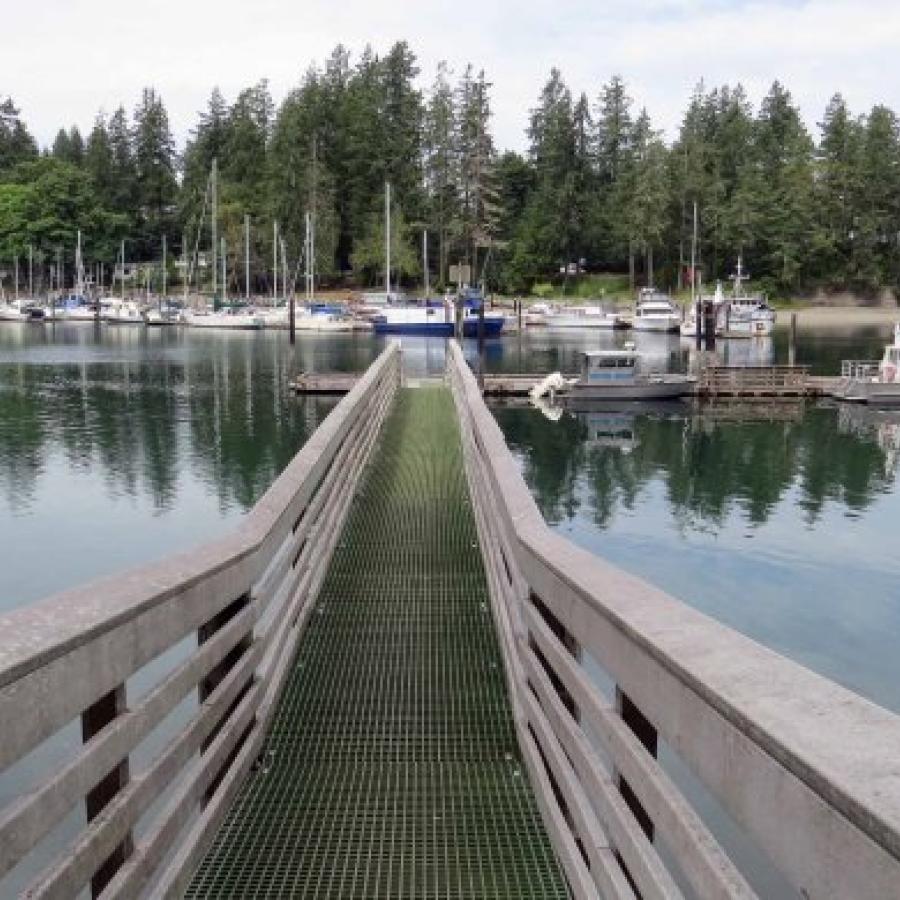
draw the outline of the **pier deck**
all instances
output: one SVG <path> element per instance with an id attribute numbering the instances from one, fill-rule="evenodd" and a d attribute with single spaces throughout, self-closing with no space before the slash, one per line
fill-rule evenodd
<path id="1" fill-rule="evenodd" d="M 561 872 L 544 829 L 518 749 L 463 466 L 459 430 L 449 389 L 428 387 L 401 390 L 359 492 L 299 648 L 262 754 L 263 764 L 249 777 L 187 893 L 189 897 L 550 898 L 567 896 Z"/>

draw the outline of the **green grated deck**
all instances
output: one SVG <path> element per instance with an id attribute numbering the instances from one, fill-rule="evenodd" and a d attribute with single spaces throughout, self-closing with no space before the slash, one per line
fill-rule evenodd
<path id="1" fill-rule="evenodd" d="M 566 898 L 564 879 L 542 825 L 516 742 L 463 465 L 459 433 L 451 396 L 444 387 L 402 390 L 377 446 L 299 650 L 265 748 L 265 765 L 248 779 L 193 880 L 187 897 L 433 898 Z"/>

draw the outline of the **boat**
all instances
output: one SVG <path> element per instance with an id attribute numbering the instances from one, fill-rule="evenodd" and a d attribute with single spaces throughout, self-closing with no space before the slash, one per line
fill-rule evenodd
<path id="1" fill-rule="evenodd" d="M 18 301 L 14 300 L 10 302 L 0 304 L 0 321 L 11 321 L 15 322 L 28 321 L 30 317 L 27 306 Z"/>
<path id="2" fill-rule="evenodd" d="M 241 330 L 258 330 L 264 327 L 266 320 L 251 308 L 229 307 L 217 311 L 201 310 L 190 310 L 184 313 L 183 317 L 185 324 L 193 327 L 202 328 L 234 329 Z"/>
<path id="3" fill-rule="evenodd" d="M 136 302 L 117 298 L 105 298 L 100 301 L 101 305 L 101 318 L 109 324 L 142 325 L 146 322 L 140 308 Z"/>
<path id="4" fill-rule="evenodd" d="M 50 318 L 74 322 L 81 321 L 93 322 L 97 319 L 96 305 L 83 295 L 78 293 L 60 297 L 53 301 L 51 309 L 46 313 Z"/>
<path id="5" fill-rule="evenodd" d="M 841 381 L 833 394 L 839 399 L 850 402 L 857 402 L 880 406 L 900 407 L 900 322 L 894 326 L 893 343 L 886 346 L 881 360 L 877 362 L 871 361 L 847 360 L 842 362 Z"/>
<path id="6" fill-rule="evenodd" d="M 565 395 L 573 401 L 616 400 L 651 400 L 676 399 L 692 392 L 695 380 L 694 376 L 678 374 L 641 373 L 640 354 L 630 346 L 620 350 L 595 350 L 583 352 L 580 375 Z"/>
<path id="7" fill-rule="evenodd" d="M 678 332 L 681 325 L 681 316 L 672 299 L 667 295 L 651 287 L 641 289 L 636 303 L 631 327 L 636 331 L 667 332 Z"/>
<path id="8" fill-rule="evenodd" d="M 180 304 L 169 301 L 160 305 L 146 309 L 142 314 L 146 325 L 155 327 L 166 326 L 172 326 L 182 324 L 182 316 L 183 308 Z"/>
<path id="9" fill-rule="evenodd" d="M 558 309 L 552 309 L 544 315 L 544 324 L 551 329 L 619 329 L 628 328 L 628 322 L 617 313 L 605 311 L 602 307 L 594 305 L 586 306 L 565 306 Z"/>
<path id="10" fill-rule="evenodd" d="M 447 306 L 442 308 L 431 305 L 404 305 L 400 306 L 385 306 L 371 318 L 375 334 L 422 335 L 440 337 L 452 337 L 454 330 L 453 309 Z"/>
<path id="11" fill-rule="evenodd" d="M 712 299 L 717 311 L 717 336 L 738 338 L 767 337 L 772 335 L 776 319 L 776 312 L 769 306 L 765 294 L 743 294 L 742 283 L 750 277 L 743 271 L 742 259 L 739 254 L 736 271 L 732 278 L 734 289 L 731 298 L 725 298 L 720 285 Z"/>
<path id="12" fill-rule="evenodd" d="M 526 326 L 546 326 L 553 313 L 552 307 L 546 303 L 535 303 L 528 307 L 524 312 L 523 321 Z"/>

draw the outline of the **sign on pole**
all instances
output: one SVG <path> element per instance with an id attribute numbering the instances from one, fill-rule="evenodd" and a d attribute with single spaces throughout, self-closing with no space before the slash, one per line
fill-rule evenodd
<path id="1" fill-rule="evenodd" d="M 471 280 L 471 265 L 460 264 L 458 265 L 451 265 L 449 268 L 449 280 L 456 284 L 469 284 Z"/>

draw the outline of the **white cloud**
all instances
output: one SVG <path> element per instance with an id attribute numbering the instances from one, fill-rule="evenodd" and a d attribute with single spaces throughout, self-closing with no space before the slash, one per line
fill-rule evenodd
<path id="1" fill-rule="evenodd" d="M 900 80 L 890 77 L 900 39 L 900 6 L 893 0 L 802 0 L 798 2 L 723 0 L 615 0 L 611 2 L 524 0 L 518 4 L 467 0 L 446 4 L 402 0 L 381 6 L 360 0 L 342 2 L 269 0 L 191 3 L 163 0 L 139 6 L 106 0 L 44 0 L 39 17 L 26 3 L 4 11 L 4 48 L 0 63 L 0 92 L 12 94 L 41 143 L 49 143 L 60 125 L 77 124 L 86 133 L 98 109 L 133 108 L 143 85 L 152 84 L 162 92 L 177 136 L 183 140 L 215 83 L 231 98 L 242 87 L 267 76 L 279 101 L 312 61 L 322 62 L 339 41 L 358 52 L 367 42 L 382 52 L 397 38 L 406 38 L 420 58 L 423 85 L 430 82 L 438 60 L 445 58 L 458 73 L 469 60 L 492 80 L 498 145 L 523 148 L 526 119 L 551 66 L 559 66 L 573 90 L 593 97 L 614 72 L 624 75 L 637 104 L 647 106 L 656 124 L 673 135 L 693 85 L 702 77 L 709 85 L 742 81 L 756 103 L 776 77 L 791 90 L 812 128 L 833 92 L 841 90 L 857 113 L 880 101 L 900 110 Z"/>

